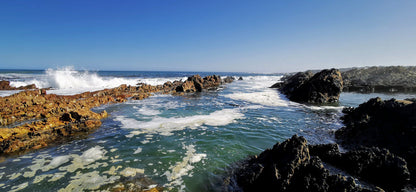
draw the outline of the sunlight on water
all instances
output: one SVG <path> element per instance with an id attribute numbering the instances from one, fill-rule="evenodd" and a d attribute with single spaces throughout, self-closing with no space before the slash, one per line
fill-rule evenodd
<path id="1" fill-rule="evenodd" d="M 0 191 L 54 191 L 109 190 L 125 182 L 131 182 L 146 189 L 156 186 L 163 187 L 169 191 L 220 191 L 223 177 L 229 167 L 250 155 L 255 155 L 294 134 L 305 136 L 311 144 L 335 142 L 333 132 L 342 126 L 340 119 L 343 106 L 356 106 L 374 96 L 407 98 L 415 96 L 410 94 L 392 95 L 379 94 L 365 95 L 354 93 L 341 93 L 340 105 L 324 106 L 313 106 L 300 104 L 289 101 L 275 89 L 267 88 L 281 79 L 280 75 L 261 75 L 231 74 L 235 76 L 243 76 L 244 80 L 225 85 L 218 90 L 183 96 L 161 95 L 156 94 L 148 99 L 98 107 L 96 111 L 106 110 L 110 115 L 98 130 L 85 138 L 31 152 L 22 156 L 7 157 L 0 164 Z M 91 72 L 79 72 L 69 68 L 61 70 L 49 70 L 44 74 L 34 74 L 43 86 L 55 86 L 57 92 L 67 89 L 74 93 L 73 87 L 82 86 L 88 89 L 117 86 L 121 83 L 129 83 L 134 84 L 145 79 L 140 77 L 104 76 Z M 167 75 L 161 74 L 155 78 L 145 77 L 150 82 L 160 82 L 176 78 L 183 78 L 182 74 Z M 15 82 L 34 82 L 29 75 L 22 79 L 14 79 Z M 62 83 L 72 78 L 73 82 Z"/>

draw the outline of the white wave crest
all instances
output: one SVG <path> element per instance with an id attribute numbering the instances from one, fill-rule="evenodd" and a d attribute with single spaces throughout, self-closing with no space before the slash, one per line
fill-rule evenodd
<path id="1" fill-rule="evenodd" d="M 40 75 L 36 74 L 31 77 L 26 77 L 26 75 L 24 79 L 10 81 L 10 85 L 14 87 L 27 86 L 25 85 L 35 84 L 39 88 L 53 88 L 47 92 L 49 93 L 63 95 L 71 95 L 80 93 L 88 91 L 95 91 L 104 89 L 117 87 L 123 84 L 134 86 L 138 83 L 144 83 L 152 85 L 160 85 L 168 81 L 171 81 L 184 79 L 184 77 L 160 78 L 150 78 L 128 77 L 100 76 L 97 72 L 79 71 L 76 70 L 71 66 L 64 67 L 56 69 L 47 69 L 44 74 Z M 5 93 L 5 96 L 11 94 Z"/>

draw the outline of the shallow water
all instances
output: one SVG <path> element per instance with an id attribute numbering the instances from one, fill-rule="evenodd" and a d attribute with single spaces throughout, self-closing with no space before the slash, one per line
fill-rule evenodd
<path id="1" fill-rule="evenodd" d="M 220 182 L 228 167 L 250 155 L 258 154 L 265 149 L 296 134 L 304 136 L 313 144 L 334 142 L 333 131 L 341 127 L 340 117 L 343 106 L 356 106 L 372 97 L 380 96 L 384 99 L 397 98 L 402 99 L 416 96 L 412 94 L 368 94 L 346 93 L 341 94 L 339 105 L 329 106 L 308 106 L 289 101 L 276 90 L 267 88 L 281 79 L 279 75 L 229 74 L 243 76 L 244 80 L 225 85 L 217 90 L 183 96 L 157 95 L 144 100 L 102 106 L 93 110 L 99 111 L 106 110 L 110 115 L 98 130 L 87 137 L 28 153 L 22 156 L 4 158 L 0 165 L 0 191 L 61 191 L 102 190 L 109 188 L 111 183 L 117 183 L 125 176 L 138 174 L 150 179 L 168 191 L 212 191 L 221 190 Z M 138 75 L 109 75 L 96 74 L 98 78 L 125 78 L 131 80 L 144 79 Z M 176 74 L 145 77 L 150 81 L 160 81 L 168 79 L 182 78 Z"/>

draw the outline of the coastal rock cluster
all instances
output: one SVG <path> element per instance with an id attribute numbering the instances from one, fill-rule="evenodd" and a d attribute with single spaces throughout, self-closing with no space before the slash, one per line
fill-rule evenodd
<path id="1" fill-rule="evenodd" d="M 282 143 L 278 143 L 271 149 L 267 149 L 258 156 L 252 157 L 242 162 L 232 173 L 230 178 L 226 179 L 227 191 L 249 191 L 264 190 L 272 188 L 281 191 L 392 191 L 413 190 L 416 183 L 416 139 L 416 130 L 416 104 L 415 99 L 401 100 L 392 99 L 384 101 L 379 98 L 373 98 L 356 108 L 345 108 L 343 120 L 345 126 L 335 132 L 336 139 L 342 147 L 347 148 L 347 152 L 341 153 L 338 144 L 307 145 L 307 141 L 302 137 L 294 136 Z M 366 184 L 356 183 L 350 176 L 358 178 Z M 331 174 L 335 168 L 337 174 Z"/>
<path id="2" fill-rule="evenodd" d="M 281 143 L 277 143 L 271 149 L 267 149 L 258 156 L 254 156 L 242 162 L 237 169 L 234 170 L 231 177 L 226 179 L 225 191 L 269 191 L 271 188 L 274 191 L 361 191 L 384 191 L 380 188 L 376 187 L 364 187 L 358 184 L 350 177 L 339 174 L 331 174 L 329 170 L 325 167 L 322 159 L 326 160 L 334 157 L 335 159 L 346 158 L 345 162 L 350 163 L 343 166 L 353 169 L 351 171 L 347 170 L 352 173 L 357 170 L 360 175 L 360 167 L 354 168 L 354 164 L 360 164 L 354 157 L 366 158 L 358 155 L 348 153 L 344 154 L 339 153 L 338 146 L 333 147 L 321 146 L 309 146 L 305 138 L 295 135 Z M 401 162 L 399 158 L 391 157 L 392 162 L 385 160 L 379 160 L 382 164 L 378 167 L 382 168 L 390 166 L 402 168 L 400 164 L 393 164 L 397 161 Z M 372 170 L 365 170 L 365 174 L 377 175 L 378 171 L 374 169 Z M 393 175 L 388 175 L 388 178 L 392 178 L 397 175 L 402 176 L 400 172 Z M 374 154 L 375 158 L 380 156 L 380 154 Z M 409 176 L 404 173 L 404 177 Z M 389 174 L 387 173 L 381 176 Z"/>
<path id="3" fill-rule="evenodd" d="M 313 75 L 313 73 L 309 71 L 305 72 L 299 72 L 294 75 L 283 78 L 283 82 L 274 84 L 271 88 L 278 88 L 282 93 L 286 95 L 289 100 L 297 102 L 314 103 L 328 103 L 337 102 L 339 98 L 341 92 L 343 88 L 343 82 L 340 71 L 336 69 L 331 69 L 327 70 L 323 70 Z"/>
<path id="4" fill-rule="evenodd" d="M 188 78 L 185 82 L 179 81 L 171 82 L 167 82 L 163 85 L 154 86 L 145 84 L 139 84 L 135 86 L 122 85 L 115 88 L 92 92 L 87 92 L 71 96 L 66 96 L 51 94 L 47 94 L 45 89 L 41 89 L 21 92 L 7 97 L 0 97 L 0 154 L 7 154 L 23 152 L 27 150 L 38 149 L 63 140 L 68 139 L 87 134 L 93 131 L 101 125 L 100 119 L 109 116 L 105 110 L 99 113 L 91 111 L 92 108 L 107 104 L 124 102 L 130 99 L 134 99 L 138 100 L 146 98 L 157 92 L 163 94 L 182 94 L 186 93 L 199 92 L 205 89 L 210 89 L 218 87 L 221 83 L 221 77 L 214 75 L 203 78 L 197 75 Z"/>
<path id="5" fill-rule="evenodd" d="M 346 126 L 338 130 L 335 133 L 336 138 L 340 141 L 343 147 L 353 149 L 363 146 L 370 147 L 376 147 L 387 150 L 396 155 L 401 157 L 407 162 L 411 177 L 411 183 L 416 184 L 416 113 L 416 103 L 414 99 L 404 100 L 397 100 L 393 99 L 389 100 L 383 100 L 379 98 L 373 98 L 357 107 L 358 108 L 347 108 L 343 110 L 344 114 L 343 121 Z"/>

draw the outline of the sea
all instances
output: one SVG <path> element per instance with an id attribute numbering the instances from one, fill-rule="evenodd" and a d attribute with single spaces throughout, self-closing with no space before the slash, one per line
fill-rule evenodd
<path id="1" fill-rule="evenodd" d="M 269 87 L 282 79 L 283 73 L 268 74 L 254 73 L 208 72 L 111 71 L 84 71 L 76 70 L 71 66 L 57 69 L 37 70 L 0 70 L 0 80 L 8 80 L 15 87 L 34 84 L 39 88 L 51 88 L 47 94 L 68 95 L 116 87 L 122 84 L 133 85 L 140 83 L 160 85 L 167 81 L 186 80 L 188 76 L 196 74 L 203 76 L 216 74 L 222 77 L 231 76 L 244 79 L 221 85 L 218 89 L 179 96 L 155 93 L 152 97 L 142 100 L 129 100 L 123 103 L 105 105 L 92 109 L 97 112 L 105 110 L 109 113 L 109 117 L 102 120 L 102 126 L 89 135 L 85 136 L 20 155 L 0 157 L 0 191 L 109 191 L 119 183 L 130 182 L 141 185 L 144 189 L 158 186 L 167 191 L 187 191 L 191 192 L 222 191 L 224 179 L 239 162 L 297 134 L 305 137 L 312 144 L 335 143 L 334 131 L 342 127 L 342 108 L 347 107 L 355 107 L 371 98 L 396 99 L 415 98 L 415 93 L 373 93 L 369 94 L 353 93 L 341 93 L 340 102 L 332 105 L 308 105 L 291 102 L 277 90 Z M 19 91 L 0 91 L 0 96 L 5 97 Z"/>

